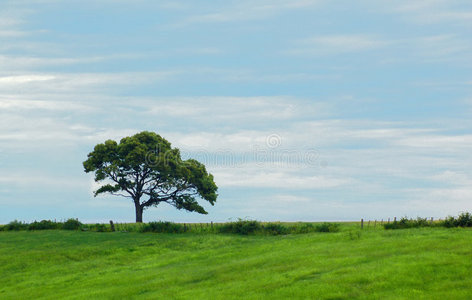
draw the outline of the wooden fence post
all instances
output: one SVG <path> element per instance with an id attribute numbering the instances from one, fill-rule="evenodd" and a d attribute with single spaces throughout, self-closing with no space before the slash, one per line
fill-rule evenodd
<path id="1" fill-rule="evenodd" d="M 395 217 L 394 217 L 394 221 L 395 223 L 397 218 Z"/>
<path id="2" fill-rule="evenodd" d="M 433 222 L 433 217 L 431 217 L 430 223 L 432 226 Z"/>
<path id="3" fill-rule="evenodd" d="M 361 229 L 363 229 L 364 225 L 364 221 L 365 220 L 361 219 Z"/>

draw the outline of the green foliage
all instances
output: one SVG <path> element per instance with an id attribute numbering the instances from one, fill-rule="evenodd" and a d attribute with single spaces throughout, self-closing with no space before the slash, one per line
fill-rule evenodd
<path id="1" fill-rule="evenodd" d="M 262 227 L 263 228 L 260 222 L 252 220 L 245 220 L 239 219 L 238 221 L 234 222 L 226 223 L 222 225 L 218 228 L 220 233 L 229 233 L 245 235 L 254 234 L 261 231 Z"/>
<path id="2" fill-rule="evenodd" d="M 39 222 L 36 221 L 32 223 L 29 224 L 27 229 L 31 231 L 32 230 L 46 230 L 61 229 L 63 224 L 54 222 L 55 221 L 47 220 L 43 220 Z"/>
<path id="3" fill-rule="evenodd" d="M 450 216 L 443 221 L 442 220 L 441 225 L 448 228 L 457 227 L 472 227 L 472 216 L 469 212 L 465 212 L 460 214 L 457 218 Z"/>
<path id="4" fill-rule="evenodd" d="M 240 219 L 236 222 L 226 223 L 219 226 L 218 228 L 218 232 L 225 233 L 229 233 L 245 235 L 254 234 L 278 235 L 293 234 L 301 234 L 313 232 L 339 232 L 340 224 L 334 223 L 328 223 L 326 222 L 315 226 L 311 223 L 284 224 L 280 223 L 269 223 L 263 224 L 257 221 L 251 220 L 242 220 Z"/>
<path id="5" fill-rule="evenodd" d="M 273 235 L 302 234 L 314 232 L 339 232 L 339 224 L 331 223 L 323 223 L 315 226 L 311 223 L 263 223 L 253 220 L 244 220 L 240 219 L 236 222 L 208 224 L 210 223 L 196 223 L 182 224 L 164 221 L 145 223 L 114 223 L 115 231 L 120 232 L 143 232 L 166 233 L 186 233 L 209 234 L 226 233 L 244 235 L 251 235 L 255 234 L 264 235 Z M 36 221 L 30 224 L 17 221 L 13 221 L 6 225 L 0 226 L 0 231 L 21 230 L 28 230 L 32 231 L 37 230 L 57 229 L 72 230 L 79 230 L 95 232 L 111 232 L 111 226 L 108 224 L 83 224 L 77 220 L 72 218 L 63 223 L 48 220 Z"/>
<path id="6" fill-rule="evenodd" d="M 140 230 L 142 232 L 146 232 L 165 233 L 183 233 L 187 230 L 186 229 L 183 224 L 178 224 L 171 222 L 165 222 L 159 221 L 161 222 L 151 222 L 143 225 Z"/>
<path id="7" fill-rule="evenodd" d="M 449 216 L 443 221 L 439 224 L 447 228 L 451 228 L 456 227 L 457 222 L 455 218 L 451 216 Z"/>
<path id="8" fill-rule="evenodd" d="M 213 206 L 217 198 L 217 187 L 213 179 L 213 175 L 208 173 L 204 165 L 193 159 L 183 161 L 178 148 L 172 148 L 170 143 L 159 135 L 152 132 L 144 131 L 123 139 L 118 143 L 109 139 L 104 143 L 96 145 L 93 152 L 88 154 L 88 158 L 83 164 L 85 172 L 95 172 L 95 182 L 103 183 L 101 187 L 95 192 L 95 196 L 104 193 L 119 195 L 131 198 L 135 204 L 136 214 L 136 222 L 142 222 L 142 214 L 145 208 L 165 203 L 169 204 L 178 209 L 207 214 L 204 208 L 197 202 L 197 198 L 205 199 Z"/>
<path id="9" fill-rule="evenodd" d="M 290 233 L 290 229 L 286 226 L 283 225 L 279 223 L 268 223 L 263 225 L 263 231 L 265 234 L 274 235 L 284 235 Z"/>
<path id="10" fill-rule="evenodd" d="M 14 231 L 25 230 L 28 228 L 28 224 L 17 220 L 13 220 L 15 221 L 11 221 L 11 222 L 4 226 L 4 230 L 7 231 Z"/>
<path id="11" fill-rule="evenodd" d="M 98 232 L 111 232 L 111 228 L 108 225 L 104 224 L 97 223 L 95 224 L 91 224 L 83 225 L 82 227 L 83 231 L 84 229 L 89 231 Z"/>
<path id="12" fill-rule="evenodd" d="M 409 219 L 406 217 L 402 217 L 399 221 L 395 221 L 391 223 L 388 223 L 384 224 L 384 228 L 387 229 L 403 229 L 412 228 L 425 227 L 429 227 L 432 225 L 431 224 L 426 218 L 422 218 L 418 217 L 417 219 Z"/>
<path id="13" fill-rule="evenodd" d="M 466 212 L 459 215 L 457 219 L 457 226 L 460 227 L 472 227 L 472 216 L 470 213 Z"/>
<path id="14" fill-rule="evenodd" d="M 318 232 L 339 232 L 339 229 L 340 225 L 336 223 L 331 223 L 325 222 L 316 226 L 315 227 L 315 231 Z"/>
<path id="15" fill-rule="evenodd" d="M 425 227 L 444 227 L 448 228 L 459 227 L 472 227 L 472 214 L 467 212 L 463 212 L 457 217 L 448 216 L 445 220 L 438 222 L 434 222 L 432 223 L 425 218 L 409 219 L 406 217 L 401 218 L 400 221 L 396 221 L 389 223 L 384 224 L 384 229 L 403 229 Z"/>
<path id="16" fill-rule="evenodd" d="M 62 228 L 65 230 L 80 230 L 82 226 L 82 223 L 75 219 L 71 218 L 64 222 L 64 223 Z"/>
<path id="17" fill-rule="evenodd" d="M 291 229 L 292 233 L 301 234 L 309 233 L 311 232 L 315 232 L 316 230 L 315 226 L 311 223 L 298 223 L 291 227 Z"/>

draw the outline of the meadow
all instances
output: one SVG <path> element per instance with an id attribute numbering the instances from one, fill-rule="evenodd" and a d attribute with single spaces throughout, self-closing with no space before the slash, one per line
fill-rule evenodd
<path id="1" fill-rule="evenodd" d="M 189 232 L 179 234 L 159 233 L 74 231 L 58 230 L 24 231 L 0 231 L 0 299 L 245 299 L 472 299 L 472 232 L 470 228 L 451 228 L 435 227 L 386 230 L 380 226 L 361 229 L 357 223 L 342 223 L 338 232 L 279 235 L 244 235 Z"/>

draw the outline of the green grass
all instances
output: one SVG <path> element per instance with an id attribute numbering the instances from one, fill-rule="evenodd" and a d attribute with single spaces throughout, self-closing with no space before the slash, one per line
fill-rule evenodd
<path id="1" fill-rule="evenodd" d="M 0 299 L 127 299 L 131 298 L 154 299 L 347 299 L 472 299 L 472 231 L 468 229 L 423 228 L 388 231 L 380 227 L 358 230 L 356 224 L 343 224 L 340 233 L 316 233 L 280 236 L 247 236 L 216 234 L 169 234 L 108 232 L 104 233 L 54 230 L 38 231 L 0 232 Z"/>

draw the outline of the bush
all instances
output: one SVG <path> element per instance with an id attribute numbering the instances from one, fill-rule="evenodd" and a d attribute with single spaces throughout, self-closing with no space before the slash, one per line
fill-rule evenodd
<path id="1" fill-rule="evenodd" d="M 102 232 L 110 232 L 111 230 L 111 228 L 108 228 L 108 226 L 104 224 L 101 224 L 97 223 L 95 224 L 91 224 L 87 226 L 86 225 L 86 229 L 91 230 L 89 231 Z"/>
<path id="2" fill-rule="evenodd" d="M 140 232 L 147 232 L 166 233 L 182 233 L 186 231 L 183 225 L 174 223 L 172 222 L 164 222 L 160 221 L 158 222 L 152 222 L 145 224 L 140 228 Z"/>
<path id="3" fill-rule="evenodd" d="M 340 225 L 336 223 L 331 223 L 325 222 L 321 224 L 320 224 L 315 227 L 315 231 L 318 232 L 339 232 L 339 229 Z"/>
<path id="4" fill-rule="evenodd" d="M 13 220 L 15 221 L 11 221 L 11 222 L 4 226 L 4 230 L 7 231 L 14 231 L 25 230 L 28 228 L 28 224 L 22 222 L 17 220 Z"/>
<path id="5" fill-rule="evenodd" d="M 279 223 L 268 223 L 264 225 L 263 224 L 263 229 L 264 233 L 272 235 L 284 235 L 289 233 L 289 229 L 285 226 Z"/>
<path id="6" fill-rule="evenodd" d="M 416 220 L 410 219 L 406 218 L 408 217 L 404 217 L 399 220 L 401 221 L 395 221 L 391 223 L 388 223 L 384 224 L 384 228 L 387 229 L 404 229 L 413 228 L 426 227 L 430 227 L 431 223 L 425 218 L 419 218 L 419 216 Z"/>
<path id="7" fill-rule="evenodd" d="M 28 230 L 44 230 L 57 229 L 61 228 L 62 223 L 58 223 L 48 220 L 43 220 L 39 222 L 36 221 L 28 225 Z"/>
<path id="8" fill-rule="evenodd" d="M 315 226 L 311 223 L 299 223 L 290 228 L 292 229 L 292 233 L 302 234 L 311 232 L 315 232 L 316 230 Z"/>
<path id="9" fill-rule="evenodd" d="M 465 212 L 466 213 L 461 213 L 457 218 L 450 216 L 440 223 L 439 225 L 442 226 L 449 228 L 458 227 L 472 227 L 472 214 Z"/>
<path id="10" fill-rule="evenodd" d="M 440 223 L 440 226 L 445 226 L 443 227 L 450 228 L 457 227 L 457 221 L 454 217 L 450 216 Z"/>
<path id="11" fill-rule="evenodd" d="M 456 226 L 463 227 L 472 227 L 472 216 L 470 213 L 466 212 L 459 215 L 457 219 Z"/>
<path id="12" fill-rule="evenodd" d="M 250 220 L 244 220 L 240 219 L 236 222 L 226 223 L 219 227 L 219 232 L 224 233 L 231 233 L 245 235 L 254 234 L 262 229 L 262 225 L 258 221 Z"/>
<path id="13" fill-rule="evenodd" d="M 70 218 L 63 224 L 62 229 L 67 230 L 77 230 L 81 229 L 83 224 L 77 220 L 72 218 Z"/>

